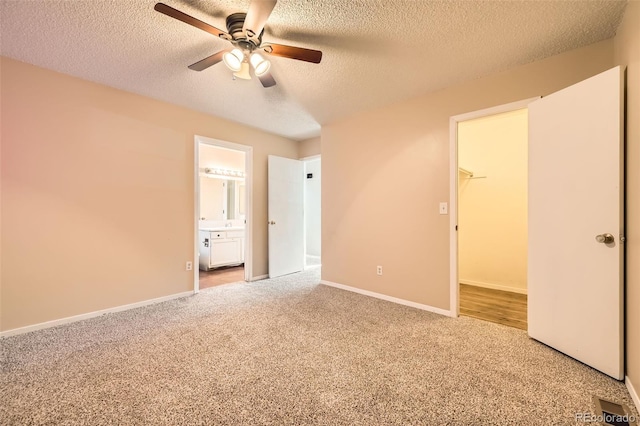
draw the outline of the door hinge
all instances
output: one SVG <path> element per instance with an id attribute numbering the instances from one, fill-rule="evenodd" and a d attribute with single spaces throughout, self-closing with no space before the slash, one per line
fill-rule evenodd
<path id="1" fill-rule="evenodd" d="M 456 232 L 458 229 L 458 225 L 456 225 L 455 228 Z"/>

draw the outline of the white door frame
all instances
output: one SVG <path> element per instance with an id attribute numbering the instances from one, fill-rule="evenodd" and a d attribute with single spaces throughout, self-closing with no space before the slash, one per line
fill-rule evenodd
<path id="1" fill-rule="evenodd" d="M 199 207 L 200 203 L 199 154 L 199 149 L 200 143 L 213 146 L 245 152 L 245 180 L 246 214 L 244 256 L 244 277 L 245 281 L 253 281 L 252 261 L 253 257 L 253 211 L 252 207 L 253 193 L 253 147 L 251 146 L 234 143 L 197 135 L 194 138 L 194 201 L 194 250 L 193 254 L 194 262 L 194 293 L 199 292 L 199 278 L 198 257 L 199 246 L 198 242 L 199 238 Z"/>
<path id="2" fill-rule="evenodd" d="M 457 135 L 458 123 L 461 122 L 479 118 L 527 108 L 529 103 L 541 97 L 535 97 L 527 99 L 493 107 L 458 115 L 450 117 L 450 190 L 449 203 L 450 225 L 450 315 L 454 317 L 459 317 L 459 288 L 458 265 L 458 233 L 456 227 L 458 223 L 458 150 Z"/>

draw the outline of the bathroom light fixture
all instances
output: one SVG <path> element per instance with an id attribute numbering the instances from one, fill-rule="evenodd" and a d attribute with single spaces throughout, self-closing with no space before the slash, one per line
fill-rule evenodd
<path id="1" fill-rule="evenodd" d="M 264 59 L 261 55 L 257 53 L 253 53 L 250 58 L 251 65 L 252 65 L 255 71 L 256 76 L 261 77 L 268 72 L 270 68 L 270 62 Z"/>
<path id="2" fill-rule="evenodd" d="M 226 66 L 232 71 L 237 72 L 241 70 L 242 65 L 244 58 L 244 53 L 240 49 L 236 48 L 230 52 L 226 52 L 223 56 L 223 60 Z"/>
<path id="3" fill-rule="evenodd" d="M 245 174 L 243 171 L 231 170 L 215 168 L 205 168 L 200 171 L 204 172 L 204 176 L 212 178 L 222 178 L 236 180 L 241 180 L 245 178 Z"/>

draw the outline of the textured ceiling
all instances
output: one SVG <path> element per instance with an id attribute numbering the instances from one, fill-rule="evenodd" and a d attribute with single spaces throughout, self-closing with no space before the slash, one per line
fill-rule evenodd
<path id="1" fill-rule="evenodd" d="M 323 58 L 319 65 L 271 56 L 272 73 L 279 85 L 265 90 L 257 80 L 232 80 L 230 71 L 221 63 L 202 72 L 190 71 L 187 66 L 231 45 L 225 41 L 153 10 L 154 0 L 0 0 L 0 54 L 64 73 L 212 114 L 295 139 L 303 139 L 319 135 L 321 125 L 357 112 L 439 89 L 466 80 L 470 80 L 612 37 L 623 15 L 627 1 L 467 1 L 385 0 L 279 0 L 267 23 L 263 40 L 322 50 Z M 227 14 L 248 11 L 249 0 L 163 0 L 167 4 L 223 30 Z"/>

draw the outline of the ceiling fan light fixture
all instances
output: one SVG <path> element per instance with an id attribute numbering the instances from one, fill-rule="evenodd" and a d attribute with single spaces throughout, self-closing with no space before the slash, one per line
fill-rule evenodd
<path id="1" fill-rule="evenodd" d="M 255 75 L 259 77 L 265 75 L 269 71 L 270 67 L 270 62 L 257 53 L 253 53 L 250 58 L 251 65 L 252 65 L 255 71 Z"/>
<path id="2" fill-rule="evenodd" d="M 239 71 L 233 73 L 234 76 L 241 79 L 250 80 L 251 76 L 249 72 L 249 64 L 246 62 L 241 62 L 241 67 Z"/>
<path id="3" fill-rule="evenodd" d="M 223 56 L 223 60 L 226 66 L 232 71 L 237 72 L 241 69 L 244 58 L 243 52 L 240 49 L 236 48 L 230 52 L 226 52 Z"/>

